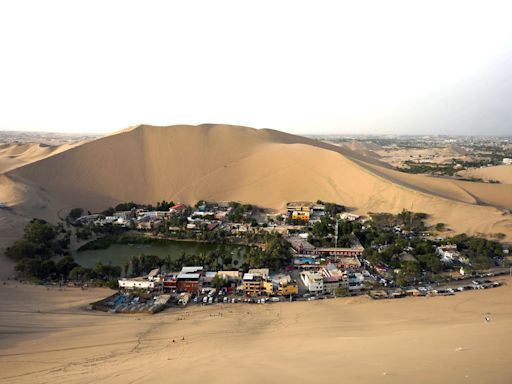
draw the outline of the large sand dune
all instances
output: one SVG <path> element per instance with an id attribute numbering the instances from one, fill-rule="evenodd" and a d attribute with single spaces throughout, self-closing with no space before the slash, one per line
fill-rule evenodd
<path id="1" fill-rule="evenodd" d="M 480 178 L 484 180 L 488 180 L 497 181 L 504 184 L 512 184 L 512 166 L 508 165 L 498 165 L 498 166 L 475 168 L 468 169 L 460 172 L 459 171 L 459 175 L 466 177 Z"/>
<path id="2" fill-rule="evenodd" d="M 449 297 L 426 297 L 374 302 L 364 298 L 256 305 L 233 304 L 169 310 L 153 316 L 93 313 L 83 309 L 85 304 L 109 294 L 106 290 L 50 289 L 11 284 L 0 286 L 0 332 L 0 382 L 5 383 L 157 383 L 165 382 L 196 383 L 324 383 L 484 383 L 509 384 L 512 371 L 508 358 L 512 352 L 512 303 L 510 299 L 512 287 L 506 286 L 492 290 L 465 292 Z M 485 315 L 490 316 L 490 323 L 483 320 Z"/>
<path id="3" fill-rule="evenodd" d="M 99 210 L 121 201 L 155 202 L 163 199 L 193 203 L 200 199 L 219 200 L 235 200 L 281 209 L 287 201 L 320 199 L 342 203 L 364 214 L 370 211 L 399 211 L 403 208 L 430 213 L 432 222 L 445 222 L 457 232 L 504 233 L 512 236 L 512 218 L 503 211 L 512 208 L 512 185 L 472 183 L 401 173 L 384 166 L 378 159 L 371 159 L 354 150 L 272 130 L 220 125 L 161 127 L 141 126 L 90 142 L 6 173 L 0 185 L 0 199 L 12 204 L 19 215 L 55 218 L 56 214 L 77 206 L 92 210 Z"/>

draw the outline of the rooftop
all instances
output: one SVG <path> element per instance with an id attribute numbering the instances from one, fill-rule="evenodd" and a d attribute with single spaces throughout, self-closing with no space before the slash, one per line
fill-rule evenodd
<path id="1" fill-rule="evenodd" d="M 201 274 L 195 273 L 185 273 L 181 272 L 183 273 L 178 274 L 177 278 L 180 279 L 199 279 L 200 275 Z"/>

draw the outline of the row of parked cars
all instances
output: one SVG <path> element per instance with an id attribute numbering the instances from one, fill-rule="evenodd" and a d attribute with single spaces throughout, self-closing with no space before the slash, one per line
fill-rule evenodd
<path id="1" fill-rule="evenodd" d="M 424 294 L 441 295 L 452 295 L 457 292 L 461 292 L 466 290 L 481 289 L 485 289 L 497 287 L 503 284 L 497 281 L 483 280 L 484 281 L 477 280 L 473 280 L 471 284 L 457 287 L 453 288 L 450 287 L 446 288 L 434 288 L 430 285 L 426 286 L 421 286 L 417 288 L 420 292 Z"/>
<path id="2" fill-rule="evenodd" d="M 205 305 L 217 303 L 257 303 L 259 304 L 271 302 L 277 302 L 281 301 L 281 297 L 249 297 L 227 296 L 225 291 L 218 291 L 214 289 L 210 290 L 203 290 L 200 295 L 194 296 L 192 297 L 192 301 L 197 304 L 201 304 Z"/>

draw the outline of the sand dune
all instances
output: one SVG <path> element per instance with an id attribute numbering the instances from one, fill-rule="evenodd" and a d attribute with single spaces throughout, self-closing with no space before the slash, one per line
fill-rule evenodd
<path id="1" fill-rule="evenodd" d="M 510 299 L 512 287 L 506 286 L 492 290 L 465 292 L 449 297 L 426 297 L 374 302 L 364 298 L 256 305 L 220 305 L 169 310 L 153 316 L 117 315 L 89 312 L 82 309 L 85 304 L 108 294 L 106 290 L 53 289 L 9 284 L 0 287 L 0 301 L 4 307 L 0 315 L 0 365 L 0 382 L 5 383 L 149 383 L 179 380 L 184 383 L 208 382 L 213 383 L 353 382 L 358 383 L 509 383 L 512 372 L 508 359 L 512 350 L 512 303 Z M 492 321 L 485 323 L 484 316 L 488 313 Z"/>
<path id="2" fill-rule="evenodd" d="M 82 144 L 80 143 L 72 143 L 53 146 L 36 143 L 30 143 L 26 144 L 0 144 L 0 174 L 1 174 L 27 164 L 67 150 L 73 147 Z"/>
<path id="3" fill-rule="evenodd" d="M 482 178 L 480 179 L 487 180 L 498 181 L 504 184 L 512 184 L 512 166 L 506 165 L 501 165 L 497 166 L 477 168 L 473 168 L 462 171 L 458 173 L 460 176 L 465 177 Z"/>
<path id="4" fill-rule="evenodd" d="M 341 143 L 340 146 L 348 149 L 356 153 L 358 153 L 370 158 L 377 158 L 377 159 L 381 157 L 376 151 L 383 149 L 375 144 L 371 143 L 353 140 L 353 141 Z"/>
<path id="5" fill-rule="evenodd" d="M 446 179 L 406 174 L 392 170 L 377 159 L 371 159 L 350 149 L 272 130 L 220 125 L 162 127 L 142 126 L 81 145 L 42 160 L 8 172 L 0 188 L 0 199 L 8 199 L 16 187 L 18 198 L 12 200 L 19 215 L 55 217 L 56 213 L 77 206 L 92 210 L 99 210 L 121 201 L 153 202 L 164 199 L 193 203 L 200 199 L 219 200 L 236 200 L 281 209 L 287 201 L 320 199 L 342 203 L 364 214 L 370 211 L 399 211 L 403 208 L 426 212 L 432 215 L 431 222 L 445 222 L 456 231 L 512 234 L 512 219 L 501 210 L 512 208 L 512 186 L 461 182 Z"/>

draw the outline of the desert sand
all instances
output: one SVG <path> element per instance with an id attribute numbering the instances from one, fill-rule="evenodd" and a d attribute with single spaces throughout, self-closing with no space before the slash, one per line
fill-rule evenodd
<path id="1" fill-rule="evenodd" d="M 449 145 L 444 147 L 422 148 L 380 148 L 375 145 L 370 147 L 371 153 L 375 153 L 383 161 L 395 167 L 403 167 L 405 162 L 409 160 L 417 161 L 426 159 L 430 162 L 439 164 L 444 163 L 450 163 L 453 158 L 469 161 L 472 159 L 469 152 L 465 150 L 465 149 L 455 145 Z"/>
<path id="2" fill-rule="evenodd" d="M 459 172 L 459 176 L 468 177 L 480 178 L 484 180 L 488 180 L 497 181 L 504 184 L 512 184 L 512 166 L 508 165 L 501 165 L 497 166 L 476 168 L 469 169 Z"/>
<path id="3" fill-rule="evenodd" d="M 277 209 L 283 208 L 287 201 L 319 199 L 341 203 L 361 214 L 379 211 L 397 212 L 404 209 L 430 213 L 430 223 L 444 222 L 456 232 L 479 233 L 505 233 L 510 239 L 512 235 L 512 217 L 506 213 L 512 206 L 512 185 L 474 183 L 417 175 L 406 174 L 393 170 L 378 159 L 357 152 L 357 148 L 341 147 L 306 138 L 268 129 L 254 129 L 245 127 L 207 124 L 199 126 L 182 126 L 158 127 L 144 125 L 93 141 L 5 173 L 0 184 L 0 199 L 13 206 L 16 214 L 27 219 L 35 216 L 55 220 L 58 212 L 64 213 L 76 205 L 92 211 L 104 209 L 121 201 L 132 201 L 153 203 L 162 199 L 193 203 L 201 199 L 214 200 L 234 200 Z"/>
<path id="4" fill-rule="evenodd" d="M 36 216 L 38 211 L 37 206 L 46 205 L 48 212 L 50 207 L 48 200 L 44 201 L 44 197 L 42 193 L 33 193 L 22 184 L 16 183 L 2 174 L 17 168 L 62 152 L 82 144 L 84 142 L 73 142 L 57 145 L 47 145 L 38 143 L 8 144 L 0 144 L 0 203 L 8 203 L 9 206 L 24 205 L 25 211 L 11 210 L 0 210 L 0 278 L 5 278 L 12 273 L 13 263 L 5 258 L 3 254 L 4 249 L 18 239 L 22 232 L 23 227 L 30 218 Z M 55 220 L 57 216 L 49 217 Z M 35 202 L 37 208 L 32 207 Z M 55 207 L 57 213 L 59 208 Z"/>
<path id="5" fill-rule="evenodd" d="M 0 174 L 4 173 L 35 161 L 51 156 L 69 149 L 82 143 L 78 142 L 76 143 L 71 143 L 59 145 L 46 145 L 38 143 L 14 144 L 0 144 Z"/>
<path id="6" fill-rule="evenodd" d="M 168 310 L 156 315 L 120 315 L 92 312 L 82 309 L 88 302 L 109 294 L 106 290 L 53 289 L 11 284 L 0 286 L 0 326 L 3 334 L 0 340 L 0 381 L 4 383 L 144 383 L 165 382 L 258 383 L 309 382 L 406 383 L 510 383 L 511 368 L 508 359 L 512 351 L 512 287 L 506 286 L 491 290 L 466 292 L 449 297 L 410 298 L 384 301 L 372 301 L 364 297 L 318 301 L 254 305 L 245 304 L 202 306 Z M 488 312 L 491 322 L 483 320 Z"/>

